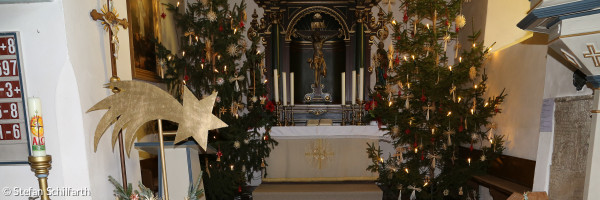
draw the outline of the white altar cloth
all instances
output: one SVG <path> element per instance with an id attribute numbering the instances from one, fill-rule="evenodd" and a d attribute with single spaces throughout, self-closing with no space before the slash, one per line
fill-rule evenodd
<path id="1" fill-rule="evenodd" d="M 366 169 L 371 162 L 366 153 L 367 143 L 372 144 L 379 145 L 379 141 L 386 138 L 382 136 L 386 133 L 379 130 L 377 126 L 290 126 L 286 127 L 272 127 L 269 135 L 280 143 L 275 147 L 267 159 L 266 158 L 268 175 L 262 181 L 269 182 L 303 182 L 326 181 L 356 181 L 375 180 L 378 174 L 366 171 Z"/>

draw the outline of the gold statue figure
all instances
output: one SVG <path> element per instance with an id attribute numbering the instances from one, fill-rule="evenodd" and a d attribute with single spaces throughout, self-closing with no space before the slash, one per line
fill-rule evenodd
<path id="1" fill-rule="evenodd" d="M 299 37 L 305 40 L 311 41 L 313 44 L 314 54 L 313 52 L 313 57 L 308 59 L 309 64 L 311 69 L 314 70 L 314 78 L 315 76 L 314 88 L 321 88 L 321 82 L 320 80 L 321 76 L 325 77 L 327 73 L 327 69 L 324 57 L 323 48 L 324 43 L 332 38 L 339 37 L 343 36 L 343 31 L 338 29 L 338 33 L 334 35 L 323 35 L 319 32 L 325 28 L 325 24 L 323 23 L 321 15 L 317 12 L 313 17 L 313 21 L 311 24 L 311 29 L 312 34 L 307 35 L 300 33 L 295 29 L 293 32 L 293 37 Z"/>

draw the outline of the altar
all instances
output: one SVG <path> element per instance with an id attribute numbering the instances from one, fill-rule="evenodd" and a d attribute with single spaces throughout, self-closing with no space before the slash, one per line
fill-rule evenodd
<path id="1" fill-rule="evenodd" d="M 377 179 L 377 174 L 369 172 L 366 169 L 371 162 L 366 153 L 367 143 L 373 143 L 377 146 L 385 133 L 379 130 L 377 126 L 291 126 L 287 127 L 272 127 L 270 135 L 280 143 L 272 150 L 270 156 L 266 159 L 268 166 L 266 167 L 267 173 L 267 177 L 262 180 L 265 182 L 312 182 L 335 181 L 371 181 Z"/>

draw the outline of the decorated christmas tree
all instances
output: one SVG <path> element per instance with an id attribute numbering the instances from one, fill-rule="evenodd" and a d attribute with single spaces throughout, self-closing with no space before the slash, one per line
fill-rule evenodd
<path id="1" fill-rule="evenodd" d="M 178 27 L 181 32 L 181 50 L 177 52 L 172 52 L 159 45 L 159 64 L 166 69 L 165 80 L 170 91 L 177 96 L 181 94 L 182 87 L 188 87 L 198 98 L 218 92 L 213 113 L 230 126 L 209 133 L 209 145 L 216 149 L 216 155 L 210 155 L 201 160 L 204 173 L 203 177 L 207 199 L 231 199 L 235 196 L 239 196 L 253 172 L 263 170 L 266 164 L 264 158 L 268 157 L 271 149 L 278 143 L 269 137 L 270 128 L 275 122 L 273 110 L 274 104 L 266 99 L 267 91 L 264 79 L 264 55 L 258 51 L 259 37 L 251 31 L 247 34 L 251 42 L 247 42 L 244 22 L 246 18 L 244 2 L 230 6 L 226 0 L 201 0 L 196 3 L 188 4 L 185 13 L 173 12 Z M 170 5 L 171 10 L 184 9 L 179 6 Z"/>
<path id="2" fill-rule="evenodd" d="M 393 21 L 393 48 L 386 49 L 379 47 L 378 54 L 386 53 L 391 62 L 379 62 L 378 68 L 386 73 L 378 77 L 376 89 L 370 95 L 372 100 L 365 105 L 371 119 L 379 122 L 391 138 L 396 151 L 393 155 L 384 155 L 380 149 L 370 144 L 367 151 L 373 163 L 367 170 L 380 173 L 377 182 L 384 191 L 384 199 L 398 199 L 398 195 L 402 195 L 403 199 L 461 199 L 476 198 L 478 188 L 470 188 L 466 182 L 474 176 L 485 173 L 489 162 L 499 156 L 503 150 L 503 137 L 494 134 L 495 125 L 490 118 L 499 113 L 505 94 L 487 94 L 487 77 L 483 63 L 490 49 L 478 41 L 479 32 L 460 30 L 467 23 L 460 11 L 464 0 L 400 0 L 400 9 L 405 15 L 399 22 Z M 469 34 L 469 44 L 458 44 L 458 34 Z M 474 146 L 481 149 L 474 151 Z"/>

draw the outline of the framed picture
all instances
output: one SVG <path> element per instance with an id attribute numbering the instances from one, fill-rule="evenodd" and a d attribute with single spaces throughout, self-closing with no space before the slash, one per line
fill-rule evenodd
<path id="1" fill-rule="evenodd" d="M 132 78 L 135 79 L 157 82 L 161 80 L 160 75 L 160 70 L 157 64 L 156 47 L 154 41 L 159 40 L 160 36 L 160 33 L 158 24 L 160 15 L 158 11 L 159 4 L 158 0 L 127 0 L 127 7 L 129 26 L 130 48 L 132 72 Z"/>

